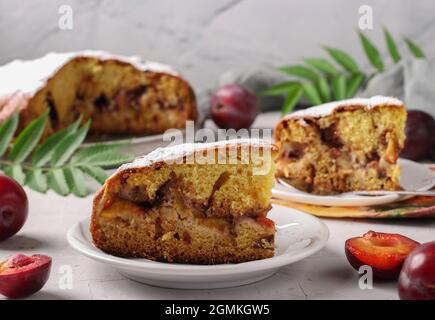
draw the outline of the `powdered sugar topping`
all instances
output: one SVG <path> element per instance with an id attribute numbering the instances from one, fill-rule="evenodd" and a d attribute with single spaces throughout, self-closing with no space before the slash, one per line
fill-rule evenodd
<path id="1" fill-rule="evenodd" d="M 155 62 L 142 62 L 140 58 L 136 56 L 127 57 L 113 54 L 103 51 L 81 51 L 77 52 L 57 53 L 50 53 L 38 59 L 32 60 L 15 60 L 1 67 L 0 68 L 0 96 L 9 95 L 17 92 L 32 95 L 44 86 L 48 78 L 52 76 L 61 68 L 71 60 L 78 57 L 90 57 L 97 58 L 101 60 L 116 60 L 128 63 L 143 71 L 148 71 L 163 72 L 177 75 L 177 73 L 169 66 Z"/>
<path id="2" fill-rule="evenodd" d="M 393 97 L 379 96 L 375 96 L 370 98 L 356 98 L 338 101 L 328 103 L 316 106 L 306 109 L 297 111 L 290 114 L 285 119 L 299 118 L 310 117 L 321 117 L 329 115 L 338 108 L 349 106 L 359 107 L 369 109 L 382 105 L 387 105 L 392 106 L 403 107 L 403 102 L 398 99 Z"/>
<path id="3" fill-rule="evenodd" d="M 271 148 L 271 143 L 265 140 L 257 139 L 235 139 L 231 140 L 225 140 L 208 143 L 186 143 L 164 148 L 159 148 L 144 156 L 136 158 L 133 162 L 122 165 L 117 171 L 120 171 L 128 169 L 144 167 L 152 165 L 153 163 L 166 161 L 169 162 L 188 156 L 198 151 L 211 149 L 235 145 L 244 145 L 256 148 Z"/>

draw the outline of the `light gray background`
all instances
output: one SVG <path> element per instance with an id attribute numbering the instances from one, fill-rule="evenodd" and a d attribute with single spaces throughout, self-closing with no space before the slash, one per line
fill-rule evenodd
<path id="1" fill-rule="evenodd" d="M 228 69 L 264 66 L 275 66 L 296 62 L 302 57 L 324 55 L 320 43 L 345 49 L 358 59 L 360 65 L 368 65 L 355 32 L 359 20 L 358 8 L 364 4 L 372 5 L 374 14 L 374 30 L 365 31 L 367 35 L 377 43 L 382 52 L 386 53 L 381 26 L 387 26 L 399 43 L 399 47 L 405 53 L 403 41 L 399 39 L 401 35 L 409 36 L 424 49 L 428 56 L 435 56 L 435 47 L 433 35 L 435 31 L 435 0 L 371 0 L 208 0 L 130 0 L 126 1 L 106 0 L 73 1 L 61 0 L 0 0 L 0 64 L 15 58 L 35 58 L 49 51 L 62 51 L 86 49 L 102 49 L 124 54 L 138 54 L 144 58 L 164 62 L 175 66 L 198 89 L 214 84 L 222 72 Z M 59 8 L 62 4 L 71 5 L 74 11 L 74 28 L 70 32 L 58 28 Z"/>
<path id="2" fill-rule="evenodd" d="M 312 0 L 254 0 L 234 1 L 224 0 L 82 1 L 26 0 L 12 1 L 0 0 L 0 64 L 16 58 L 35 58 L 49 51 L 62 51 L 86 49 L 103 49 L 122 54 L 137 54 L 145 58 L 173 64 L 197 89 L 214 84 L 221 73 L 228 69 L 264 66 L 276 66 L 297 61 L 302 57 L 323 55 L 320 44 L 327 44 L 345 49 L 354 55 L 363 66 L 367 64 L 355 32 L 358 21 L 358 9 L 361 4 L 373 5 L 375 30 L 365 32 L 379 44 L 383 44 L 382 25 L 386 25 L 395 36 L 405 35 L 410 37 L 424 49 L 428 56 L 435 56 L 434 34 L 435 28 L 435 0 L 392 0 L 388 1 Z M 375 283 L 373 290 L 359 290 L 357 273 L 347 263 L 343 250 L 344 240 L 371 230 L 401 233 L 422 242 L 433 240 L 434 220 L 342 220 L 324 219 L 332 234 L 325 249 L 310 258 L 284 268 L 276 275 L 259 283 L 231 289 L 190 291 L 164 289 L 141 285 L 124 278 L 111 267 L 94 262 L 69 248 L 65 238 L 66 231 L 79 220 L 89 216 L 93 196 L 82 199 L 72 197 L 62 198 L 49 191 L 47 196 L 26 189 L 30 203 L 29 219 L 23 229 L 14 237 L 0 245 L 0 260 L 20 251 L 27 254 L 42 253 L 53 256 L 53 269 L 50 279 L 42 291 L 30 298 L 37 299 L 75 298 L 80 299 L 180 299 L 266 299 L 398 299 L 394 282 Z M 63 4 L 71 4 L 74 10 L 74 30 L 64 32 L 58 28 L 58 7 Z M 72 267 L 74 285 L 71 290 L 62 290 L 59 286 L 63 276 L 61 267 L 66 265 Z M 400 50 L 404 47 L 400 40 Z"/>

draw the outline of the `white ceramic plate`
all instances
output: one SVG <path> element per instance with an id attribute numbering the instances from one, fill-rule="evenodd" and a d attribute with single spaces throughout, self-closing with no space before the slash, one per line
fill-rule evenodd
<path id="1" fill-rule="evenodd" d="M 411 196 L 393 194 L 378 196 L 372 196 L 358 195 L 351 193 L 345 193 L 337 195 L 327 196 L 310 194 L 299 190 L 290 186 L 277 183 L 273 191 L 273 195 L 278 198 L 295 202 L 317 205 L 332 206 L 367 206 L 385 204 L 406 199 Z M 424 191 L 429 190 L 435 185 L 435 174 L 425 165 L 404 159 L 399 159 L 398 161 L 401 167 L 400 185 L 406 190 Z"/>
<path id="2" fill-rule="evenodd" d="M 164 133 L 160 134 L 139 136 L 115 136 L 107 135 L 88 137 L 82 147 L 90 146 L 98 144 L 125 143 L 125 146 L 120 151 L 131 154 L 135 156 L 140 156 L 145 155 L 154 150 L 160 147 L 165 147 L 171 144 L 177 143 L 189 142 L 186 137 L 186 129 L 170 129 L 172 132 L 166 131 L 166 138 Z M 195 131 L 203 128 L 205 119 L 206 117 L 205 108 L 198 108 L 198 118 L 194 123 L 194 127 Z"/>
<path id="3" fill-rule="evenodd" d="M 84 143 L 83 147 L 91 146 L 97 144 L 125 143 L 125 146 L 121 150 L 122 152 L 138 156 L 144 155 L 160 147 L 165 147 L 169 145 L 173 141 L 164 141 L 164 134 L 158 134 L 156 135 L 152 135 L 139 137 L 123 138 L 111 138 L 109 137 L 105 139 L 101 138 L 100 140 L 93 141 L 91 140 Z M 185 130 L 179 130 L 184 140 Z"/>
<path id="4" fill-rule="evenodd" d="M 176 264 L 156 262 L 146 259 L 130 259 L 113 256 L 106 253 L 93 246 L 89 230 L 89 219 L 79 222 L 68 231 L 67 238 L 70 245 L 79 252 L 95 260 L 113 266 L 122 274 L 130 279 L 155 286 L 186 289 L 205 289 L 229 287 L 243 285 L 264 279 L 272 275 L 281 267 L 303 259 L 315 253 L 325 246 L 329 235 L 328 227 L 317 218 L 290 208 L 274 205 L 268 216 L 277 223 L 276 246 L 276 252 L 274 257 L 267 259 L 235 264 L 203 265 Z"/>

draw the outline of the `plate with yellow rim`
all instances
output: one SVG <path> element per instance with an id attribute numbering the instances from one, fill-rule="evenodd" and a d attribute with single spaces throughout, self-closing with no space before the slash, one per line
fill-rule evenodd
<path id="1" fill-rule="evenodd" d="M 133 280 L 154 286 L 184 289 L 206 289 L 232 287 L 251 283 L 265 279 L 273 275 L 282 267 L 306 258 L 321 250 L 326 245 L 329 235 L 328 228 L 322 221 L 311 215 L 303 213 L 297 210 L 274 204 L 268 215 L 276 224 L 275 255 L 271 258 L 234 264 L 201 265 L 168 263 L 158 262 L 146 259 L 117 257 L 104 252 L 94 246 L 89 230 L 89 219 L 78 222 L 67 232 L 67 239 L 71 247 L 89 258 L 116 268 L 122 275 Z"/>

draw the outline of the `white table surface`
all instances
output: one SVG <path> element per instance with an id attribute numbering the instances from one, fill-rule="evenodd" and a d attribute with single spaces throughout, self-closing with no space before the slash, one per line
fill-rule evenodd
<path id="1" fill-rule="evenodd" d="M 27 222 L 18 234 L 0 244 L 0 260 L 19 252 L 30 254 L 46 254 L 53 257 L 53 266 L 50 278 L 44 288 L 28 299 L 397 299 L 396 284 L 392 282 L 374 282 L 373 289 L 361 290 L 358 285 L 358 273 L 350 267 L 344 254 L 344 243 L 346 239 L 360 235 L 370 230 L 403 234 L 420 242 L 435 240 L 435 219 L 342 220 L 324 219 L 330 230 L 330 238 L 325 248 L 309 258 L 283 268 L 275 275 L 261 282 L 234 288 L 207 290 L 178 290 L 153 287 L 131 281 L 123 277 L 113 268 L 84 257 L 69 247 L 66 238 L 67 230 L 76 222 L 89 216 L 91 212 L 92 195 L 82 199 L 71 196 L 61 197 L 51 192 L 40 194 L 26 188 L 30 208 Z M 64 269 L 72 270 L 72 289 L 63 289 Z"/>

